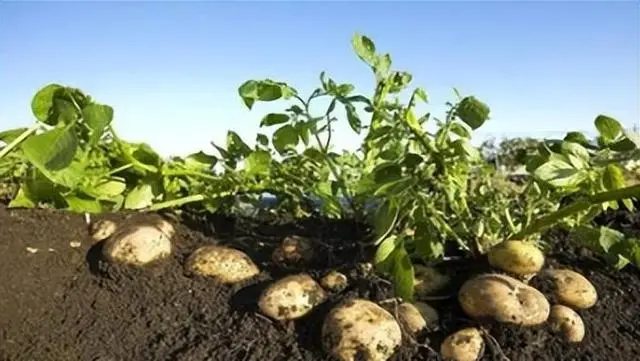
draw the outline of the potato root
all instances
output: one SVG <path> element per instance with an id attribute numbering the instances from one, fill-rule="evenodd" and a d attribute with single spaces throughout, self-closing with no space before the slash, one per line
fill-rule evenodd
<path id="1" fill-rule="evenodd" d="M 342 303 L 332 309 L 325 319 L 322 329 L 322 340 L 323 346 L 327 352 L 341 361 L 353 361 L 357 360 L 376 361 L 386 361 L 392 356 L 400 345 L 402 340 L 402 332 L 399 324 L 389 312 L 373 302 L 363 299 L 354 299 Z"/>
<path id="2" fill-rule="evenodd" d="M 343 274 L 339 272 L 334 270 L 325 275 L 321 280 L 321 284 L 325 289 L 336 292 L 343 290 L 347 285 L 348 281 L 347 277 Z"/>
<path id="3" fill-rule="evenodd" d="M 540 249 L 531 243 L 514 240 L 507 240 L 491 248 L 488 253 L 488 260 L 491 265 L 507 272 L 515 274 L 519 276 L 525 276 L 537 273 L 542 269 L 545 260 L 544 255 Z"/>
<path id="4" fill-rule="evenodd" d="M 450 335 L 445 339 L 441 345 L 440 352 L 442 358 L 446 361 L 476 361 L 481 357 L 484 351 L 484 340 L 479 330 L 475 328 L 465 328 Z"/>
<path id="5" fill-rule="evenodd" d="M 131 220 L 123 225 L 106 240 L 103 249 L 103 254 L 109 261 L 119 263 L 131 265 L 140 266 L 168 257 L 172 251 L 172 247 L 171 238 L 174 234 L 173 227 L 169 222 L 161 219 L 152 219 L 151 221 L 147 220 L 141 221 Z"/>
<path id="6" fill-rule="evenodd" d="M 397 311 L 400 322 L 412 333 L 418 333 L 430 325 L 438 321 L 438 313 L 434 308 L 423 302 L 417 302 L 413 303 L 406 302 L 399 304 Z"/>
<path id="7" fill-rule="evenodd" d="M 277 281 L 264 290 L 260 297 L 258 304 L 261 312 L 267 316 L 279 321 L 296 319 L 302 317 L 311 311 L 315 307 L 325 301 L 328 297 L 326 292 L 312 277 L 307 274 L 298 274 L 285 277 Z"/>
<path id="8" fill-rule="evenodd" d="M 279 266 L 285 268 L 290 268 L 303 266 L 311 262 L 314 256 L 314 249 L 313 244 L 309 239 L 299 236 L 291 236 L 285 237 L 281 244 L 275 249 L 272 255 L 272 260 Z"/>
<path id="9" fill-rule="evenodd" d="M 556 305 L 552 306 L 549 320 L 552 330 L 556 332 L 561 332 L 567 341 L 574 343 L 581 342 L 585 335 L 585 327 L 582 319 L 578 313 L 569 307 L 562 305 Z"/>
<path id="10" fill-rule="evenodd" d="M 199 248 L 191 254 L 186 263 L 187 269 L 191 272 L 202 276 L 211 277 L 224 284 L 233 284 L 247 281 L 260 273 L 258 266 L 243 252 L 229 247 L 217 245 L 207 245 Z"/>
<path id="11" fill-rule="evenodd" d="M 555 287 L 555 293 L 558 298 L 559 302 L 575 309 L 586 309 L 595 305 L 598 297 L 596 289 L 588 279 L 582 275 L 574 271 L 567 269 L 551 269 L 543 272 L 542 276 L 550 278 L 553 282 Z"/>
<path id="12" fill-rule="evenodd" d="M 459 291 L 458 298 L 461 305 L 466 314 L 474 318 L 491 318 L 499 322 L 515 324 L 523 326 L 530 326 L 542 324 L 547 320 L 550 312 L 550 304 L 543 294 L 534 288 L 509 276 L 498 274 L 483 274 L 465 282 Z"/>
<path id="13" fill-rule="evenodd" d="M 450 277 L 441 273 L 433 267 L 428 267 L 421 265 L 414 265 L 414 287 L 417 299 L 418 298 L 429 295 L 442 289 L 450 282 Z"/>

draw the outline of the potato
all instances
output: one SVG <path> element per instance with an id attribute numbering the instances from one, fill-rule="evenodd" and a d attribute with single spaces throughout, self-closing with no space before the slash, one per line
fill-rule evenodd
<path id="1" fill-rule="evenodd" d="M 439 272 L 434 268 L 421 265 L 414 265 L 414 288 L 417 297 L 429 295 L 440 290 L 450 282 L 450 277 Z"/>
<path id="2" fill-rule="evenodd" d="M 325 275 L 321 280 L 321 283 L 324 288 L 333 291 L 340 291 L 346 288 L 348 282 L 347 277 L 343 274 L 339 272 L 334 270 Z"/>
<path id="3" fill-rule="evenodd" d="M 446 361 L 475 361 L 479 359 L 484 352 L 484 340 L 480 331 L 476 328 L 465 328 L 450 335 L 445 339 L 441 345 L 440 352 L 442 358 Z"/>
<path id="4" fill-rule="evenodd" d="M 548 318 L 550 311 L 550 304 L 543 294 L 534 288 L 509 276 L 498 274 L 483 274 L 465 282 L 458 293 L 458 300 L 466 314 L 474 318 L 492 318 L 499 322 L 516 324 L 524 326 L 531 326 L 544 323 Z"/>
<path id="5" fill-rule="evenodd" d="M 136 220 L 129 221 L 122 226 L 109 238 L 105 242 L 103 249 L 103 254 L 109 261 L 131 265 L 141 266 L 151 262 L 163 259 L 170 255 L 172 251 L 171 237 L 173 236 L 173 227 L 168 222 L 155 219 L 137 222 Z"/>
<path id="6" fill-rule="evenodd" d="M 303 237 L 294 235 L 294 236 L 285 237 L 281 244 L 274 251 L 272 255 L 272 260 L 278 265 L 284 268 L 303 266 L 311 262 L 314 256 L 314 250 L 312 242 L 308 239 Z"/>
<path id="7" fill-rule="evenodd" d="M 418 333 L 429 325 L 438 321 L 438 315 L 437 311 L 426 303 L 418 302 L 413 303 L 405 302 L 399 305 L 397 310 L 400 322 L 412 333 Z"/>
<path id="8" fill-rule="evenodd" d="M 95 242 L 99 242 L 104 240 L 108 238 L 114 234 L 117 229 L 116 223 L 110 220 L 99 220 L 94 223 L 93 221 L 89 227 L 89 232 L 91 237 Z"/>
<path id="9" fill-rule="evenodd" d="M 579 314 L 569 307 L 562 305 L 554 305 L 551 309 L 550 320 L 551 327 L 554 332 L 562 332 L 567 340 L 570 342 L 575 343 L 581 342 L 585 335 L 585 327 L 582 319 Z"/>
<path id="10" fill-rule="evenodd" d="M 555 288 L 555 293 L 558 298 L 559 302 L 576 309 L 586 309 L 595 305 L 597 301 L 597 291 L 590 281 L 580 274 L 574 271 L 567 269 L 550 269 L 543 272 L 543 277 L 549 278 L 553 281 Z"/>
<path id="11" fill-rule="evenodd" d="M 531 243 L 514 240 L 507 240 L 491 248 L 488 253 L 488 260 L 491 265 L 505 271 L 521 276 L 525 276 L 537 273 L 542 269 L 545 260 L 544 255 L 540 249 Z"/>
<path id="12" fill-rule="evenodd" d="M 309 275 L 304 273 L 295 275 L 288 276 L 277 281 L 264 290 L 260 297 L 258 305 L 262 313 L 276 320 L 292 320 L 302 317 L 311 311 L 313 308 L 322 303 L 328 298 L 326 291 Z"/>
<path id="13" fill-rule="evenodd" d="M 402 342 L 402 332 L 399 324 L 389 312 L 373 302 L 363 299 L 353 299 L 342 303 L 332 309 L 326 317 L 322 329 L 322 341 L 324 349 L 331 355 L 341 361 L 353 361 L 357 360 L 376 361 L 384 361 L 389 359 L 395 352 Z"/>
<path id="14" fill-rule="evenodd" d="M 257 275 L 260 271 L 256 264 L 243 252 L 229 247 L 218 245 L 207 245 L 199 248 L 191 254 L 186 263 L 186 266 L 189 271 L 202 276 L 211 277 L 224 284 L 233 284 L 246 281 Z"/>

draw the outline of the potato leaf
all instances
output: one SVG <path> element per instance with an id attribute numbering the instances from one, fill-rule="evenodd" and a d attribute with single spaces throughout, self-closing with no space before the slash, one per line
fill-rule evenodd
<path id="1" fill-rule="evenodd" d="M 95 143 L 101 138 L 105 131 L 107 126 L 110 125 L 113 120 L 114 114 L 113 108 L 107 105 L 93 103 L 82 109 L 84 122 L 92 129 L 90 142 Z"/>
<path id="2" fill-rule="evenodd" d="M 394 263 L 393 276 L 395 292 L 396 295 L 404 300 L 411 302 L 414 298 L 414 269 L 409 255 L 403 244 L 401 245 L 394 251 Z"/>
<path id="3" fill-rule="evenodd" d="M 285 153 L 287 149 L 297 146 L 298 142 L 298 133 L 294 127 L 288 124 L 281 127 L 274 132 L 272 139 L 272 143 L 278 152 L 281 154 Z"/>
<path id="4" fill-rule="evenodd" d="M 380 205 L 376 211 L 375 215 L 374 224 L 376 239 L 373 243 L 377 245 L 385 239 L 394 230 L 399 216 L 400 210 L 391 200 L 387 199 Z"/>
<path id="5" fill-rule="evenodd" d="M 598 115 L 595 120 L 594 123 L 600 134 L 600 136 L 604 144 L 607 145 L 613 141 L 620 135 L 622 131 L 622 127 L 620 123 L 616 120 L 610 117 L 603 115 Z"/>
<path id="6" fill-rule="evenodd" d="M 490 109 L 488 106 L 472 96 L 469 96 L 462 99 L 456 108 L 456 116 L 460 118 L 460 119 L 474 130 L 482 126 L 489 118 Z"/>

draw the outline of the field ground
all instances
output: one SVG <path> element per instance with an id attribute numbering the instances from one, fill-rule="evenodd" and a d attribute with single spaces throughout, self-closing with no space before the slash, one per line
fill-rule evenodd
<path id="1" fill-rule="evenodd" d="M 97 260 L 100 244 L 92 245 L 83 215 L 50 210 L 9 210 L 0 204 L 0 360 L 5 361 L 230 361 L 239 360 L 260 361 L 289 360 L 313 361 L 330 360 L 321 349 L 319 333 L 323 317 L 333 304 L 347 297 L 359 296 L 378 301 L 392 297 L 390 285 L 382 279 L 362 277 L 303 319 L 294 323 L 280 324 L 257 314 L 256 301 L 260 290 L 270 281 L 283 275 L 270 261 L 271 250 L 285 235 L 298 234 L 312 237 L 324 245 L 325 252 L 308 271 L 316 277 L 336 268 L 352 274 L 367 255 L 357 244 L 366 234 L 363 226 L 347 221 L 310 220 L 301 222 L 238 219 L 235 224 L 218 221 L 214 230 L 209 219 L 189 217 L 176 225 L 175 253 L 167 263 L 142 271 L 118 268 Z M 548 265 L 564 265 L 582 273 L 596 286 L 600 301 L 592 308 L 581 312 L 587 331 L 584 341 L 576 346 L 567 344 L 543 327 L 525 329 L 500 325 L 489 326 L 491 333 L 501 346 L 503 354 L 512 361 L 626 361 L 637 360 L 640 353 L 640 272 L 630 267 L 620 272 L 612 271 L 586 250 L 575 248 L 561 232 L 552 232 L 546 238 L 555 245 L 548 257 Z M 182 269 L 186 257 L 198 246 L 213 242 L 230 243 L 249 254 L 263 271 L 259 278 L 241 286 L 220 286 L 208 279 L 187 276 Z M 428 348 L 437 350 L 443 337 L 472 322 L 464 316 L 455 299 L 455 287 L 472 273 L 486 270 L 486 265 L 478 263 L 472 267 L 451 263 L 446 270 L 456 276 L 453 287 L 440 293 L 454 297 L 429 303 L 441 311 L 439 329 L 419 335 L 416 343 L 406 337 L 404 346 L 392 361 L 439 360 Z M 640 230 L 640 216 L 609 217 L 619 227 Z M 483 360 L 498 360 L 495 348 L 487 348 Z M 120 221 L 131 214 L 122 213 L 97 216 Z"/>

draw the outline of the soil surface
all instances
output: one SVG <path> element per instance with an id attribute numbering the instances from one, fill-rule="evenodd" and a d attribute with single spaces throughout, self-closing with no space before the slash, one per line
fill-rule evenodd
<path id="1" fill-rule="evenodd" d="M 101 243 L 93 244 L 83 215 L 51 210 L 9 210 L 0 204 L 0 361 L 155 361 L 255 361 L 292 360 L 313 361 L 330 360 L 319 343 L 323 317 L 338 301 L 357 296 L 379 301 L 392 298 L 392 289 L 387 281 L 358 272 L 356 265 L 370 255 L 357 243 L 367 238 L 367 228 L 354 222 L 317 219 L 293 222 L 287 221 L 210 218 L 190 216 L 175 224 L 177 232 L 173 239 L 176 251 L 169 260 L 144 270 L 117 267 L 99 260 Z M 587 330 L 585 338 L 579 345 L 569 345 L 544 327 L 523 328 L 489 324 L 490 333 L 500 346 L 487 347 L 482 360 L 545 361 L 638 360 L 640 353 L 640 272 L 631 266 L 620 272 L 612 271 L 590 252 L 576 247 L 560 232 L 551 232 L 546 239 L 555 246 L 548 256 L 548 266 L 570 268 L 582 273 L 596 286 L 600 301 L 591 309 L 579 311 Z M 256 300 L 261 290 L 275 279 L 292 272 L 279 270 L 269 260 L 274 245 L 290 234 L 311 237 L 322 251 L 315 264 L 304 270 L 318 278 L 331 269 L 339 269 L 350 277 L 350 286 L 297 322 L 279 323 L 257 314 Z M 455 298 L 455 288 L 471 274 L 487 267 L 483 263 L 471 268 L 463 262 L 446 267 L 457 282 L 440 294 L 453 297 L 428 302 L 440 311 L 439 326 L 414 338 L 404 337 L 404 346 L 390 361 L 439 360 L 436 352 L 443 338 L 459 329 L 473 324 L 462 312 Z M 229 244 L 248 253 L 263 271 L 257 279 L 238 286 L 222 286 L 211 280 L 186 274 L 184 268 L 185 259 L 199 246 L 212 243 Z M 640 229 L 639 217 L 624 217 L 623 229 Z M 120 222 L 134 214 L 120 213 L 99 216 L 92 219 L 108 218 Z M 548 287 L 539 283 L 540 290 L 548 293 Z M 616 215 L 606 221 L 616 221 Z"/>

